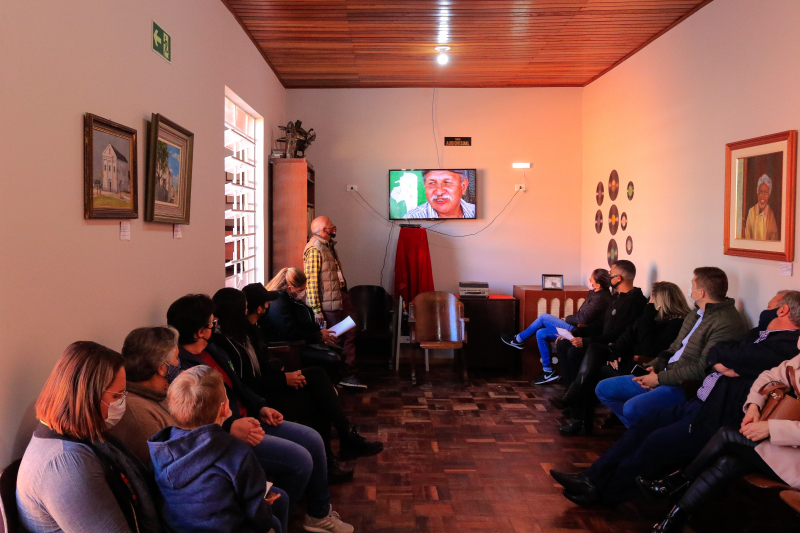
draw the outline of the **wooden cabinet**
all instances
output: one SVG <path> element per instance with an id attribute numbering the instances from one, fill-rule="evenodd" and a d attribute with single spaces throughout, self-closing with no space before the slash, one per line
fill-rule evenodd
<path id="1" fill-rule="evenodd" d="M 517 333 L 523 331 L 539 316 L 546 313 L 562 319 L 567 316 L 574 314 L 580 308 L 588 293 L 588 288 L 584 286 L 565 286 L 563 290 L 542 290 L 541 285 L 513 285 L 513 296 L 519 300 L 519 321 L 517 327 Z M 541 361 L 536 339 L 532 336 L 525 343 L 522 355 L 522 362 L 523 376 L 527 379 L 537 378 L 542 369 Z M 553 363 L 557 365 L 557 358 L 556 354 Z"/>
<path id="2" fill-rule="evenodd" d="M 315 217 L 315 176 L 313 168 L 304 158 L 272 158 L 270 162 L 269 202 L 270 206 L 268 217 L 271 278 L 283 267 L 292 267 L 303 268 L 302 253 L 310 235 L 310 223 Z"/>
<path id="3" fill-rule="evenodd" d="M 469 369 L 506 369 L 513 370 L 517 368 L 519 359 L 519 351 L 507 345 L 500 340 L 500 334 L 514 332 L 515 328 L 517 311 L 517 299 L 507 295 L 490 295 L 490 298 L 460 298 L 463 303 L 465 317 L 469 318 L 467 325 L 468 342 L 466 346 L 466 353 Z"/>

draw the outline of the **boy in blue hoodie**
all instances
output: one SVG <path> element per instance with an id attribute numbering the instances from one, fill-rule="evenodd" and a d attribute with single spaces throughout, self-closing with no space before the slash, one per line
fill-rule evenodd
<path id="1" fill-rule="evenodd" d="M 264 472 L 248 445 L 232 436 L 220 426 L 231 414 L 222 376 L 210 367 L 200 365 L 183 372 L 171 383 L 167 397 L 170 412 L 178 426 L 164 428 L 149 439 L 148 443 L 158 486 L 163 497 L 162 516 L 170 532 L 177 533 L 181 532 L 248 533 L 287 532 L 289 504 L 287 494 L 274 487 L 268 488 Z"/>

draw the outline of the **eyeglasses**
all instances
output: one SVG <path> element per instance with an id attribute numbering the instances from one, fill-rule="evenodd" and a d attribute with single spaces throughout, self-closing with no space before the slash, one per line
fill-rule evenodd
<path id="1" fill-rule="evenodd" d="M 125 387 L 122 391 L 118 392 L 110 392 L 109 390 L 105 390 L 104 393 L 107 392 L 116 398 L 121 397 L 127 398 L 128 391 Z"/>
<path id="2" fill-rule="evenodd" d="M 212 329 L 212 330 L 216 327 L 218 323 L 218 319 L 213 319 L 210 324 L 205 327 L 205 329 Z"/>

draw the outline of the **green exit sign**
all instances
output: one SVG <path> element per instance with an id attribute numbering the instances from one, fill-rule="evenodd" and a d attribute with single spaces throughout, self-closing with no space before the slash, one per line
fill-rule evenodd
<path id="1" fill-rule="evenodd" d="M 152 50 L 169 62 L 171 62 L 171 39 L 169 34 L 167 33 L 153 21 L 152 26 Z"/>

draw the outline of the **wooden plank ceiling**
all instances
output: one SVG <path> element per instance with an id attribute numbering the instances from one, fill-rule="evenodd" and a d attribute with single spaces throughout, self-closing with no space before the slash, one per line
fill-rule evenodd
<path id="1" fill-rule="evenodd" d="M 431 87 L 585 86 L 712 0 L 307 0 L 222 0 L 247 32 L 286 88 Z M 437 64 L 435 46 L 450 46 L 448 65 Z"/>

